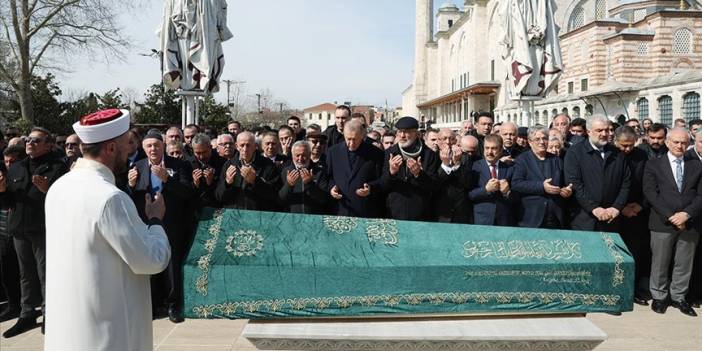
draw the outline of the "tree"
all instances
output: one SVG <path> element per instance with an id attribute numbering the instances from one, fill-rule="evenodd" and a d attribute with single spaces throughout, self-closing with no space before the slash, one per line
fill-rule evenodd
<path id="1" fill-rule="evenodd" d="M 144 104 L 139 105 L 140 109 L 135 115 L 135 119 L 136 123 L 145 124 L 168 124 L 179 125 L 181 122 L 181 108 L 180 99 L 173 90 L 165 90 L 161 84 L 153 84 L 145 96 L 145 100 Z"/>
<path id="2" fill-rule="evenodd" d="M 46 58 L 60 53 L 64 57 L 81 52 L 93 52 L 98 49 L 105 50 L 105 57 L 118 57 L 129 47 L 129 43 L 116 23 L 120 9 L 128 6 L 133 1 L 91 0 L 1 0 L 0 5 L 0 22 L 3 38 L 0 47 L 4 59 L 0 59 L 0 79 L 8 82 L 17 96 L 22 118 L 29 122 L 36 122 L 35 102 L 32 96 L 32 78 L 40 68 L 58 68 L 46 64 Z M 59 61 L 56 55 L 50 62 L 55 63 Z"/>
<path id="3" fill-rule="evenodd" d="M 214 128 L 217 130 L 221 130 L 225 128 L 230 119 L 228 112 L 228 108 L 224 105 L 217 102 L 212 95 L 207 95 L 199 104 L 199 108 L 200 124 Z"/>
<path id="4" fill-rule="evenodd" d="M 98 103 L 98 110 L 113 108 L 125 109 L 129 106 L 127 104 L 123 103 L 120 88 L 115 88 L 117 89 L 110 90 L 101 95 L 97 95 Z"/>

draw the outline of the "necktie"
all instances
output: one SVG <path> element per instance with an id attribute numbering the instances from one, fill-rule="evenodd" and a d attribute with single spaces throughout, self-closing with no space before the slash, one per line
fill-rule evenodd
<path id="1" fill-rule="evenodd" d="M 676 164 L 676 171 L 675 178 L 678 189 L 681 193 L 682 189 L 683 181 L 683 176 L 682 159 L 677 159 L 674 161 Z"/>
<path id="2" fill-rule="evenodd" d="M 493 179 L 497 179 L 496 165 L 490 165 L 490 170 L 491 178 Z"/>

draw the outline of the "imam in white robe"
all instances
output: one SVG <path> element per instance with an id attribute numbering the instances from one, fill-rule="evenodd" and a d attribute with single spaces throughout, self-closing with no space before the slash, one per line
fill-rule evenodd
<path id="1" fill-rule="evenodd" d="M 148 226 L 141 220 L 131 199 L 114 185 L 115 179 L 112 171 L 100 163 L 80 158 L 72 170 L 53 184 L 46 197 L 46 312 L 47 316 L 45 350 L 86 351 L 140 351 L 153 349 L 151 296 L 149 276 L 163 271 L 167 266 L 171 254 L 167 237 L 161 225 Z"/>

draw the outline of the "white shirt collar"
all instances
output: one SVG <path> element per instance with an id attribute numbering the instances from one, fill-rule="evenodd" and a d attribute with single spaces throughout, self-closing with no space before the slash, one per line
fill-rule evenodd
<path id="1" fill-rule="evenodd" d="M 679 157 L 679 158 L 674 156 L 669 150 L 667 154 L 670 163 L 674 163 L 677 159 L 683 160 L 684 163 L 684 159 L 683 157 Z"/>

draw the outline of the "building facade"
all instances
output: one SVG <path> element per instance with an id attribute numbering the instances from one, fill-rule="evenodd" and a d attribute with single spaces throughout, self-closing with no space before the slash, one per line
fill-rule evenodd
<path id="1" fill-rule="evenodd" d="M 521 125 L 547 124 L 556 114 L 565 113 L 573 118 L 598 113 L 620 121 L 630 118 L 648 118 L 670 125 L 675 118 L 695 119 L 700 117 L 700 94 L 702 90 L 702 8 L 697 1 L 647 0 L 606 0 L 554 1 L 556 7 L 555 18 L 558 28 L 564 68 L 557 87 L 543 99 L 532 104 L 511 101 L 504 87 L 507 73 L 500 54 L 502 49 L 498 44 L 502 34 L 499 18 L 500 1 L 465 0 L 462 10 L 448 2 L 434 14 L 432 0 L 418 0 L 414 82 L 403 93 L 403 109 L 405 113 L 433 121 L 435 127 L 457 128 L 476 111 L 494 111 L 497 121 L 513 121 Z"/>

